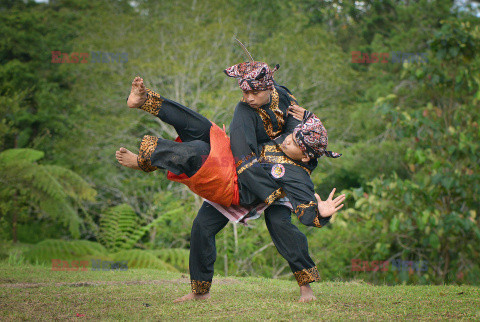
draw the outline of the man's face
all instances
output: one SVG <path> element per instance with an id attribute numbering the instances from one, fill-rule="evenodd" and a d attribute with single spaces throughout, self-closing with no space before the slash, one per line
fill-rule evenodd
<path id="1" fill-rule="evenodd" d="M 289 134 L 284 140 L 282 144 L 280 146 L 283 152 L 289 157 L 294 160 L 305 162 L 309 162 L 310 158 L 304 154 L 295 140 L 293 134 Z"/>
<path id="2" fill-rule="evenodd" d="M 255 90 L 253 91 L 242 91 L 243 93 L 243 97 L 246 103 L 250 105 L 250 106 L 254 108 L 258 108 L 265 104 L 269 103 L 270 97 L 272 90 L 258 91 L 260 90 Z"/>

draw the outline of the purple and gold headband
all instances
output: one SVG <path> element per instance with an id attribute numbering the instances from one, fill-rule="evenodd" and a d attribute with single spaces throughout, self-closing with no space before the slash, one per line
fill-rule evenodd
<path id="1" fill-rule="evenodd" d="M 303 121 L 293 130 L 293 135 L 297 143 L 302 151 L 311 158 L 319 158 L 324 155 L 333 158 L 339 158 L 342 154 L 326 150 L 328 143 L 328 138 L 327 131 L 318 117 L 311 112 L 305 110 Z"/>

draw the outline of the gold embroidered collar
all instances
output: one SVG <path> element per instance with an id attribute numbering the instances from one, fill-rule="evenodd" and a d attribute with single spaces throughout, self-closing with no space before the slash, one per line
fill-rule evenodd
<path id="1" fill-rule="evenodd" d="M 267 111 L 265 109 L 256 107 L 254 108 L 261 118 L 266 132 L 269 137 L 273 139 L 279 135 L 282 131 L 283 127 L 285 123 L 284 114 L 279 107 L 279 94 L 275 88 L 272 90 L 270 106 L 268 108 L 274 113 L 278 126 L 278 130 L 274 132 L 272 121 L 269 116 Z M 241 101 L 246 103 L 243 97 Z"/>

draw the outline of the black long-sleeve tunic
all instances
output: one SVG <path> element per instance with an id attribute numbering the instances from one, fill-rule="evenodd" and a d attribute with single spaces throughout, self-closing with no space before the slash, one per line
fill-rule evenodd
<path id="1" fill-rule="evenodd" d="M 260 154 L 258 162 L 268 175 L 279 185 L 286 196 L 292 204 L 294 213 L 303 224 L 309 226 L 321 227 L 325 225 L 330 221 L 331 217 L 323 217 L 319 214 L 317 201 L 315 197 L 314 185 L 310 177 L 311 172 L 316 168 L 318 160 L 314 159 L 308 163 L 294 160 L 285 155 L 279 146 L 290 133 L 285 133 L 275 139 L 260 146 Z"/>
<path id="2" fill-rule="evenodd" d="M 324 218 L 319 215 L 317 202 L 315 197 L 314 186 L 310 178 L 310 173 L 316 167 L 317 161 L 313 160 L 308 164 L 292 160 L 283 153 L 278 145 L 282 143 L 284 139 L 300 122 L 291 115 L 287 115 L 287 108 L 293 104 L 297 104 L 296 99 L 286 87 L 275 85 L 269 103 L 259 108 L 252 108 L 247 103 L 242 101 L 237 104 L 230 127 L 230 136 L 232 153 L 236 161 L 240 196 L 240 204 L 244 206 L 251 206 L 263 202 L 271 205 L 277 198 L 287 195 L 294 208 L 294 212 L 303 224 L 310 226 L 321 227 L 327 223 L 331 217 Z M 277 176 L 283 172 L 280 177 Z"/>
<path id="3" fill-rule="evenodd" d="M 231 149 L 236 160 L 240 201 L 242 206 L 255 206 L 263 202 L 273 204 L 277 198 L 285 196 L 289 199 L 297 216 L 302 223 L 308 226 L 322 227 L 329 222 L 330 217 L 324 218 L 319 215 L 317 202 L 314 193 L 314 187 L 309 174 L 316 168 L 317 160 L 313 159 L 307 164 L 291 159 L 283 153 L 279 146 L 300 122 L 287 113 L 287 107 L 298 102 L 286 87 L 275 86 L 270 103 L 254 109 L 244 102 L 239 102 L 235 110 L 233 119 L 230 126 Z M 140 108 L 158 117 L 175 127 L 179 135 L 189 142 L 178 143 L 145 135 L 141 145 L 138 159 L 140 168 L 145 171 L 152 171 L 158 168 L 168 169 L 176 174 L 185 173 L 191 177 L 201 166 L 209 151 L 208 137 L 202 137 L 212 124 L 206 118 L 178 103 L 167 99 L 148 89 L 149 95 L 145 104 Z"/>
<path id="4" fill-rule="evenodd" d="M 283 133 L 290 133 L 300 122 L 291 115 L 287 115 L 287 109 L 292 103 L 296 103 L 296 100 L 286 87 L 275 86 L 269 103 L 258 108 L 252 108 L 246 102 L 242 101 L 237 104 L 232 121 L 230 125 L 230 136 L 232 153 L 236 161 L 240 193 L 240 205 L 249 206 L 263 202 L 270 204 L 280 196 L 281 192 L 279 184 L 273 180 L 262 167 L 252 166 L 257 163 L 261 152 L 259 146 L 272 140 Z"/>

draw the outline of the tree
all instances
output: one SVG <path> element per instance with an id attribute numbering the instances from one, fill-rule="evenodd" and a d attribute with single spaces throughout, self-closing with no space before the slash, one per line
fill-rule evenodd
<path id="1" fill-rule="evenodd" d="M 429 260 L 429 271 L 421 274 L 420 281 L 425 282 L 447 283 L 465 278 L 468 282 L 478 282 L 479 267 L 478 261 L 480 242 L 480 226 L 477 215 L 480 210 L 479 137 L 478 123 L 480 116 L 478 105 L 480 89 L 480 80 L 477 74 L 469 71 L 479 69 L 480 28 L 467 22 L 443 21 L 442 26 L 434 35 L 430 43 L 429 64 L 404 64 L 402 75 L 405 81 L 411 82 L 411 86 L 379 100 L 376 104 L 383 113 L 398 140 L 408 140 L 409 144 L 404 151 L 404 162 L 409 171 L 409 178 L 401 179 L 396 174 L 380 176 L 369 182 L 366 188 L 349 190 L 355 201 L 355 207 L 347 212 L 362 223 L 371 227 L 373 234 L 381 237 L 375 246 L 376 253 L 393 258 Z M 400 280 L 411 280 L 411 276 L 402 276 Z"/>

